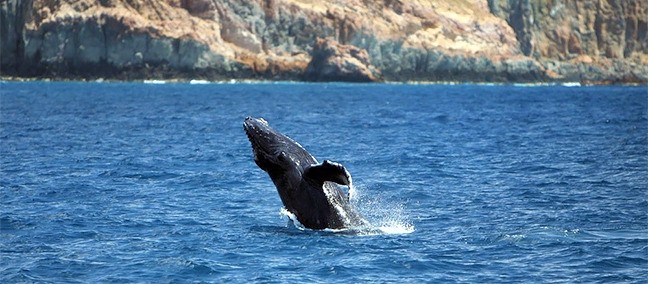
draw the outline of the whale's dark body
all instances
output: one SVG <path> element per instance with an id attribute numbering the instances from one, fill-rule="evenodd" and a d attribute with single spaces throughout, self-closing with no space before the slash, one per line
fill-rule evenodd
<path id="1" fill-rule="evenodd" d="M 349 196 L 343 192 L 330 182 L 351 187 L 352 179 L 348 171 L 341 165 L 327 160 L 319 164 L 316 159 L 300 145 L 290 138 L 272 129 L 265 120 L 247 117 L 244 122 L 244 128 L 252 146 L 255 162 L 262 170 L 266 171 L 275 185 L 285 208 L 294 215 L 301 224 L 310 229 L 322 229 L 326 228 L 339 229 L 359 224 L 364 222 L 361 218 L 349 204 Z"/>

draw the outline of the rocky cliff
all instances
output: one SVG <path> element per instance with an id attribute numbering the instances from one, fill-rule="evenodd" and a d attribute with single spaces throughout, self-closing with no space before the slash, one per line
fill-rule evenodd
<path id="1" fill-rule="evenodd" d="M 519 1 L 489 0 L 488 4 L 492 13 L 506 20 L 515 32 L 521 53 L 542 63 L 554 77 L 576 80 L 599 80 L 603 79 L 636 82 L 646 82 L 646 66 L 648 62 L 648 2 L 640 0 L 591 0 L 575 1 L 545 0 L 531 1 L 527 0 Z"/>
<path id="2" fill-rule="evenodd" d="M 78 78 L 104 77 L 122 79 L 155 78 L 196 78 L 211 79 L 238 78 L 369 81 L 383 80 L 428 80 L 524 82 L 533 81 L 648 82 L 648 3 L 641 0 L 590 0 L 578 1 L 556 0 L 521 1 L 499 0 L 359 0 L 337 1 L 291 0 L 0 0 L 0 70 L 3 76 Z"/>

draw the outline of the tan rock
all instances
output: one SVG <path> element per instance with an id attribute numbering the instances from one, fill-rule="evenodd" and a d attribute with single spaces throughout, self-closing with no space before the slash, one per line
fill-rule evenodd
<path id="1" fill-rule="evenodd" d="M 312 58 L 305 71 L 304 78 L 310 81 L 336 81 L 359 82 L 373 82 L 382 80 L 380 72 L 370 63 L 368 54 L 365 50 L 349 45 L 343 45 L 332 39 L 317 39 L 312 52 Z"/>
<path id="2" fill-rule="evenodd" d="M 318 38 L 330 38 L 340 43 L 336 55 L 330 58 L 330 66 L 347 66 L 359 74 L 382 74 L 390 80 L 552 80 L 556 78 L 568 80 L 607 78 L 618 79 L 625 73 L 634 72 L 637 78 L 648 80 L 648 68 L 645 64 L 648 52 L 648 6 L 645 1 L 630 0 L 580 1 L 552 0 L 524 1 L 494 0 L 400 0 L 380 1 L 358 0 L 336 1 L 293 0 L 33 0 L 0 0 L 0 35 L 2 71 L 29 76 L 66 73 L 89 74 L 96 70 L 133 70 L 150 67 L 189 73 L 220 74 L 225 77 L 263 76 L 295 79 L 306 70 Z M 552 72 L 545 72 L 542 66 L 554 61 Z M 357 49 L 356 56 L 351 55 L 351 46 Z"/>

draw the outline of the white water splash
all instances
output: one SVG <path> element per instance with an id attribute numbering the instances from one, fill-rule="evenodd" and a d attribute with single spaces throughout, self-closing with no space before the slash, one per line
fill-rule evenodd
<path id="1" fill-rule="evenodd" d="M 389 201 L 377 194 L 367 195 L 364 190 L 352 187 L 349 193 L 353 192 L 353 198 L 350 199 L 352 206 L 355 207 L 366 220 L 368 224 L 360 228 L 363 234 L 369 235 L 384 234 L 409 234 L 416 230 L 405 211 L 404 205 L 395 201 Z"/>
<path id="2" fill-rule="evenodd" d="M 282 207 L 280 211 L 280 214 L 289 218 L 289 224 L 292 223 L 297 229 L 302 230 L 307 230 L 307 228 L 300 223 L 297 218 L 293 213 L 289 211 L 284 207 Z"/>
<path id="3" fill-rule="evenodd" d="M 365 221 L 362 225 L 352 226 L 348 228 L 340 229 L 324 229 L 323 231 L 329 232 L 364 236 L 383 235 L 400 235 L 413 233 L 415 229 L 409 218 L 405 212 L 403 205 L 394 201 L 387 201 L 379 195 L 365 196 L 363 190 L 358 190 L 353 184 L 349 189 L 349 194 L 351 205 L 364 217 Z M 295 215 L 282 207 L 280 214 L 289 218 L 290 222 L 299 230 L 310 230 L 300 223 Z"/>
<path id="4" fill-rule="evenodd" d="M 357 199 L 357 195 L 358 195 L 356 188 L 353 184 L 351 180 L 349 183 L 348 189 L 349 187 L 348 192 L 349 200 L 352 202 Z"/>

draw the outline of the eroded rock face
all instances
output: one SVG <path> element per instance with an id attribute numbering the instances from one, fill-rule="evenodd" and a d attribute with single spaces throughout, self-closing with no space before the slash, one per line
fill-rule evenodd
<path id="1" fill-rule="evenodd" d="M 373 82 L 382 80 L 382 76 L 379 71 L 370 62 L 366 50 L 350 45 L 343 45 L 332 39 L 317 39 L 312 52 L 312 58 L 304 73 L 305 79 L 311 81 L 340 81 L 363 82 Z"/>
<path id="2" fill-rule="evenodd" d="M 638 0 L 577 1 L 555 0 L 530 1 L 474 0 L 443 1 L 439 0 L 384 1 L 228 0 L 8 0 L 0 2 L 1 71 L 3 75 L 67 77 L 71 76 L 124 78 L 154 76 L 224 78 L 238 77 L 251 78 L 333 80 L 380 80 L 380 73 L 387 80 L 522 81 L 573 80 L 624 80 L 635 77 L 639 82 L 648 82 L 648 42 L 647 33 L 648 3 Z M 339 43 L 334 55 L 323 61 L 318 60 L 330 47 L 319 46 L 318 38 L 332 39 Z M 333 76 L 337 72 L 346 76 Z"/>
<path id="3" fill-rule="evenodd" d="M 224 74 L 241 67 L 239 63 L 230 61 L 227 56 L 232 52 L 220 46 L 220 38 L 212 36 L 212 30 L 219 27 L 216 22 L 202 20 L 198 17 L 192 17 L 187 10 L 173 5 L 181 5 L 172 1 L 158 2 L 106 0 L 96 1 L 89 0 L 67 1 L 13 1 L 2 3 L 16 6 L 25 5 L 27 13 L 17 41 L 21 49 L 13 53 L 21 61 L 15 66 L 3 63 L 2 70 L 4 74 L 13 72 L 23 76 L 86 77 L 116 77 L 125 79 L 155 76 L 156 70 L 162 70 L 173 76 L 184 73 L 195 74 L 207 71 L 218 74 Z M 11 58 L 10 54 L 4 53 L 1 58 Z M 122 72 L 130 73 L 123 77 Z M 188 7 L 194 7 L 191 1 Z"/>
<path id="4" fill-rule="evenodd" d="M 557 0 L 522 1 L 488 0 L 489 7 L 494 14 L 506 20 L 514 30 L 522 52 L 540 62 L 558 76 L 570 80 L 594 80 L 607 79 L 625 81 L 637 81 L 633 78 L 644 82 L 648 80 L 648 70 L 645 66 L 648 61 L 648 2 L 639 0 L 608 0 L 604 1 L 592 0 L 575 1 Z"/>
<path id="5" fill-rule="evenodd" d="M 575 1 L 556 0 L 526 1 L 515 1 L 489 0 L 489 5 L 495 14 L 502 17 L 508 21 L 516 32 L 518 39 L 523 47 L 522 51 L 528 55 L 564 60 L 585 54 L 592 56 L 603 56 L 609 58 L 627 58 L 632 57 L 637 53 L 646 53 L 648 45 L 647 25 L 648 21 L 648 6 L 645 1 L 635 0 L 619 0 L 597 1 L 593 0 Z"/>

